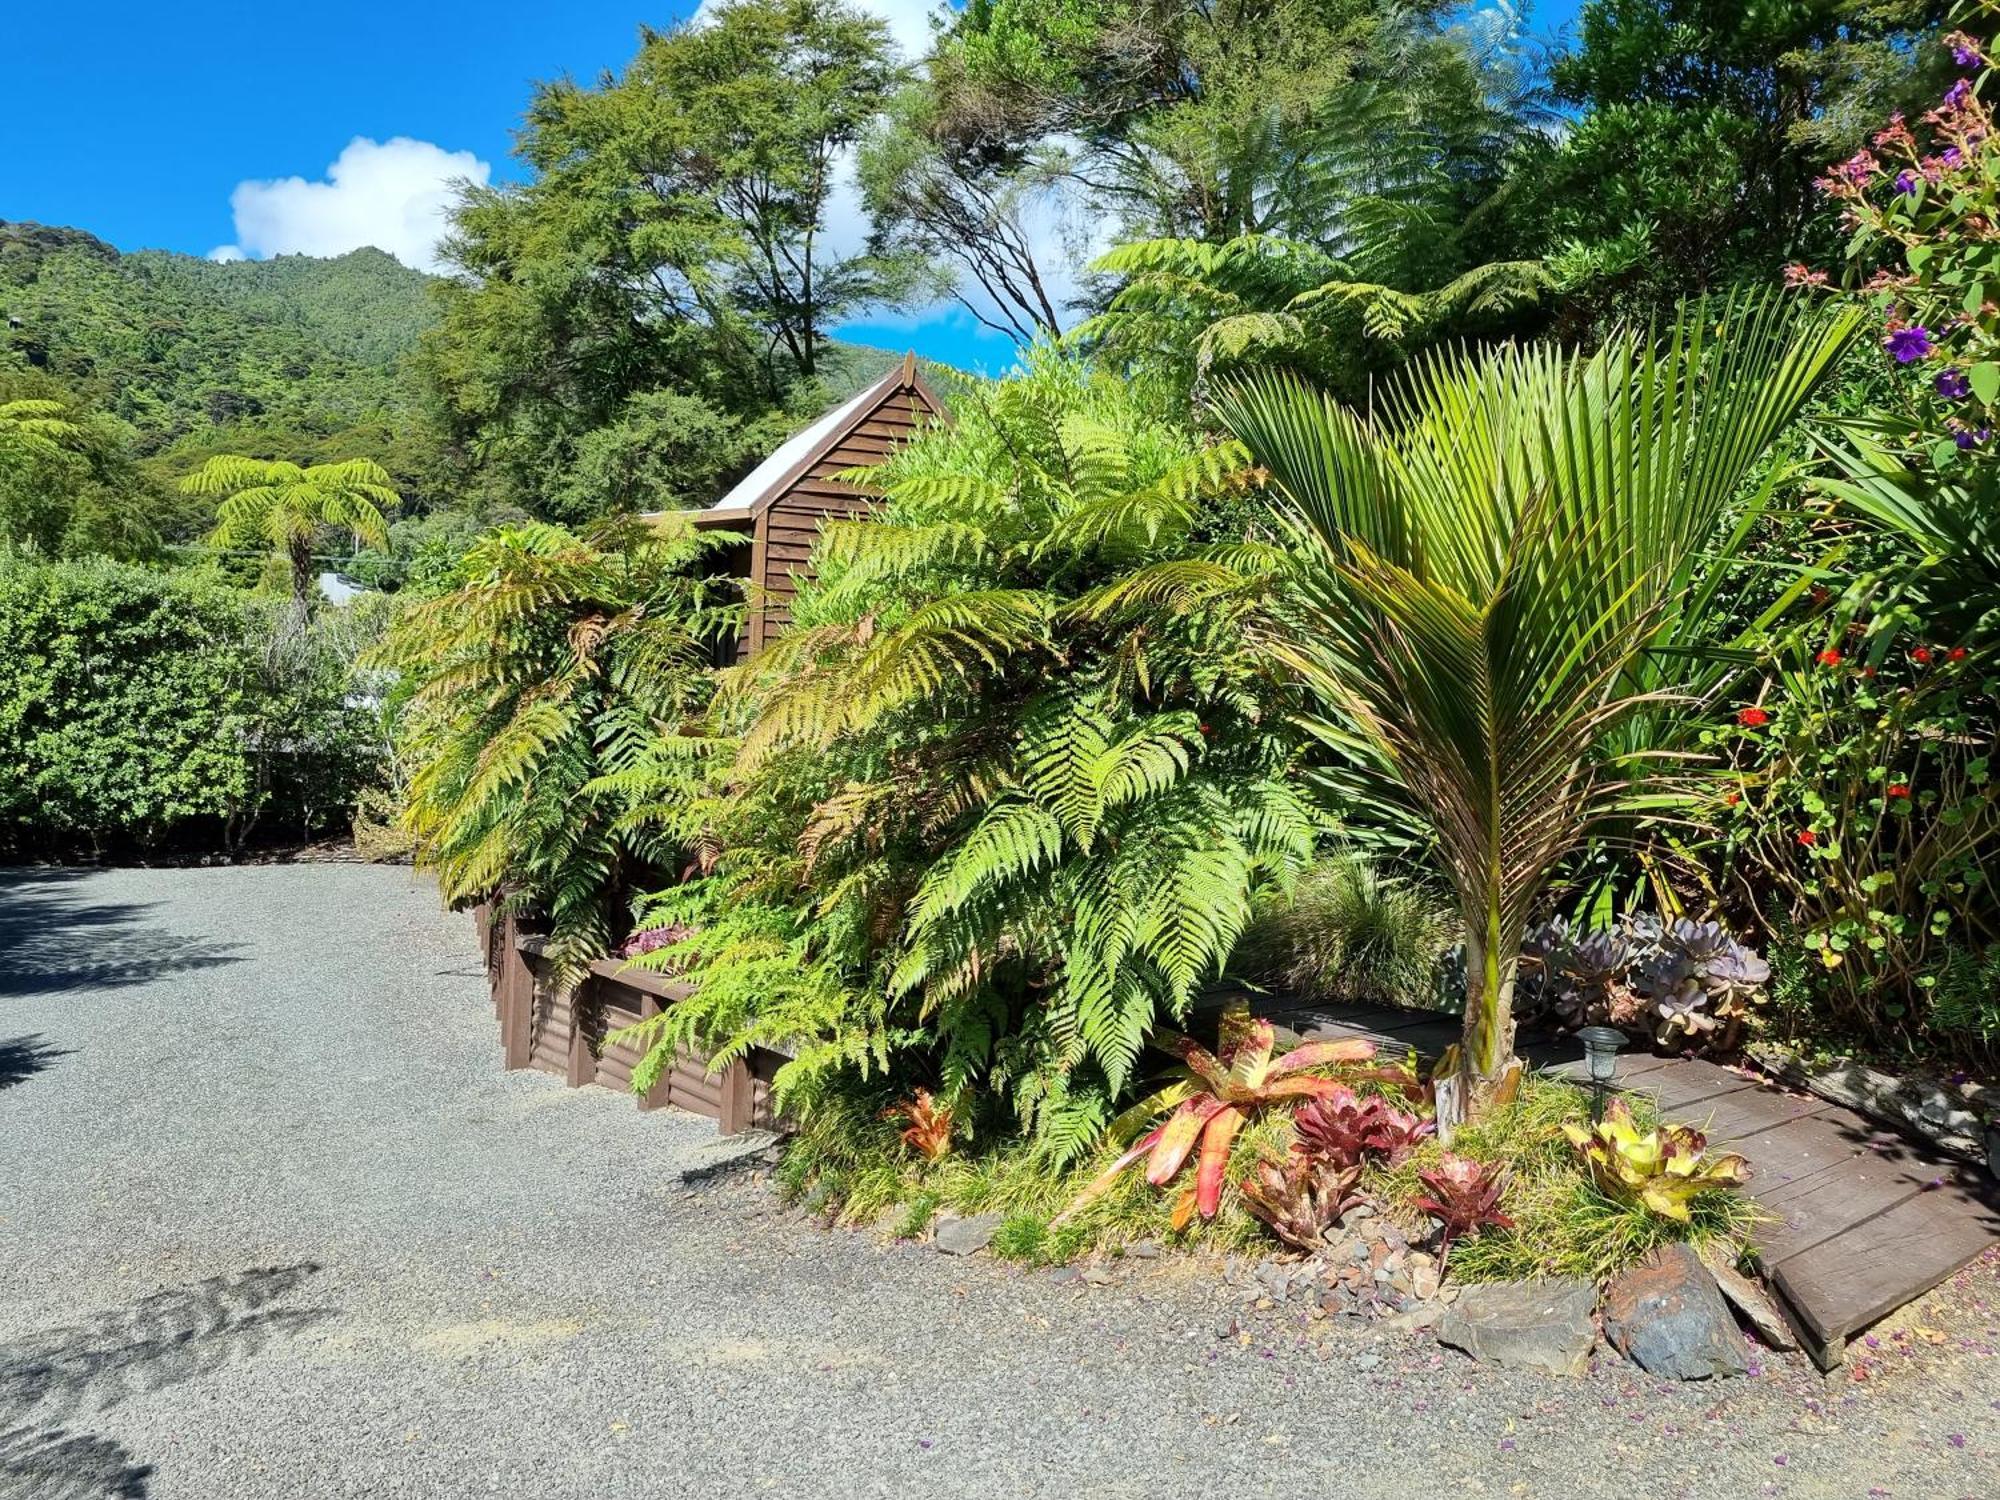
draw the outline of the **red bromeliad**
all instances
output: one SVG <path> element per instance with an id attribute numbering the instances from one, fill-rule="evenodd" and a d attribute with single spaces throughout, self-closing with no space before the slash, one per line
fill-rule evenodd
<path id="1" fill-rule="evenodd" d="M 1324 1099 L 1348 1091 L 1332 1080 L 1307 1071 L 1374 1058 L 1375 1043 L 1359 1038 L 1307 1043 L 1275 1057 L 1275 1032 L 1268 1020 L 1252 1019 L 1243 1007 L 1224 1011 L 1215 1054 L 1188 1038 L 1165 1032 L 1156 1035 L 1156 1044 L 1180 1058 L 1188 1076 L 1144 1100 L 1121 1119 L 1121 1125 L 1172 1108 L 1167 1120 L 1143 1136 L 1064 1210 L 1060 1221 L 1109 1188 L 1122 1171 L 1147 1157 L 1146 1181 L 1157 1187 L 1170 1183 L 1199 1144 L 1195 1188 L 1176 1212 L 1176 1223 L 1185 1221 L 1189 1207 L 1210 1219 L 1219 1209 L 1231 1145 L 1247 1120 L 1267 1107 L 1307 1099 Z"/>

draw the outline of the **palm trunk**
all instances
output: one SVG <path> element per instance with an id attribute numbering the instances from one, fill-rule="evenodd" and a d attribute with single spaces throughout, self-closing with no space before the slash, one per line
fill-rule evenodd
<path id="1" fill-rule="evenodd" d="M 1505 931 L 1497 889 L 1485 897 L 1482 909 L 1468 915 L 1466 926 L 1466 993 L 1463 1028 L 1454 1077 L 1440 1081 L 1437 1100 L 1438 1129 L 1446 1143 L 1458 1125 L 1480 1118 L 1512 1101 L 1519 1089 L 1522 1065 L 1514 1054 L 1515 1026 L 1513 1002 L 1521 934 Z"/>

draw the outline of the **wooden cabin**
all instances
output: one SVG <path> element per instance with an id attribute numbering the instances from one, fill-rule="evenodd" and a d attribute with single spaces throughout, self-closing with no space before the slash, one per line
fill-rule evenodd
<path id="1" fill-rule="evenodd" d="M 750 537 L 750 546 L 732 551 L 727 566 L 751 585 L 748 629 L 733 653 L 739 661 L 760 652 L 768 640 L 790 623 L 790 606 L 800 579 L 811 577 L 810 555 L 823 521 L 867 515 L 871 492 L 832 482 L 832 475 L 877 463 L 929 422 L 948 419 L 945 407 L 923 379 L 913 353 L 881 379 L 792 436 L 716 503 L 693 514 L 697 527 L 733 530 Z"/>

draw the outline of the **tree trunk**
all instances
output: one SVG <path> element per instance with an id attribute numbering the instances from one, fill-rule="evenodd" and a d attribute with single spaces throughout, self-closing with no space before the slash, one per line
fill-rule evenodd
<path id="1" fill-rule="evenodd" d="M 302 618 L 310 612 L 313 591 L 316 584 L 309 541 L 294 541 L 290 547 L 292 593 L 295 612 Z"/>

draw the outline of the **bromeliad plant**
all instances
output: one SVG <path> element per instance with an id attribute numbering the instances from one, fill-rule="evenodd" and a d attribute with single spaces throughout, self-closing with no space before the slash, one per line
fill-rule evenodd
<path id="1" fill-rule="evenodd" d="M 1337 1227 L 1346 1211 L 1363 1201 L 1358 1189 L 1363 1169 L 1359 1162 L 1344 1166 L 1292 1152 L 1281 1158 L 1265 1155 L 1239 1187 L 1245 1209 L 1262 1222 L 1284 1243 L 1309 1252 L 1320 1247 L 1328 1230 Z"/>
<path id="2" fill-rule="evenodd" d="M 1439 1220 L 1440 1271 L 1453 1241 L 1488 1227 L 1512 1229 L 1515 1222 L 1499 1208 L 1508 1183 L 1504 1170 L 1447 1151 L 1436 1168 L 1418 1171 L 1417 1175 L 1427 1192 L 1413 1199 L 1413 1206 Z"/>
<path id="3" fill-rule="evenodd" d="M 1359 413 L 1289 377 L 1259 375 L 1223 392 L 1220 415 L 1265 470 L 1296 545 L 1300 624 L 1274 645 L 1320 701 L 1319 733 L 1345 760 L 1350 799 L 1394 812 L 1429 835 L 1454 889 L 1465 930 L 1467 990 L 1462 1048 L 1439 1088 L 1441 1132 L 1513 1095 L 1521 1073 L 1513 1052 L 1515 971 L 1528 915 L 1556 865 L 1599 820 L 1628 804 L 1651 760 L 1613 756 L 1613 735 L 1667 687 L 1649 676 L 1647 650 L 1673 638 L 1726 507 L 1853 338 L 1861 320 L 1852 309 L 1816 315 L 1766 299 L 1690 309 L 1660 343 L 1620 336 L 1586 359 L 1556 348 L 1508 349 L 1473 360 L 1432 355 L 1418 361 L 1375 412 Z"/>
<path id="4" fill-rule="evenodd" d="M 1406 1159 L 1435 1128 L 1435 1123 L 1412 1112 L 1396 1108 L 1380 1095 L 1358 1096 L 1350 1088 L 1338 1087 L 1300 1107 L 1292 1119 L 1295 1149 L 1302 1157 L 1327 1162 L 1337 1167 L 1357 1166 L 1373 1156 L 1392 1166 Z"/>
<path id="5" fill-rule="evenodd" d="M 905 1128 L 898 1133 L 900 1141 L 928 1162 L 936 1162 L 950 1151 L 954 1127 L 954 1109 L 949 1100 L 935 1100 L 929 1090 L 918 1088 L 911 1099 L 884 1111 L 884 1119 L 904 1121 Z"/>
<path id="6" fill-rule="evenodd" d="M 1599 1191 L 1616 1201 L 1635 1204 L 1680 1223 L 1691 1222 L 1693 1200 L 1706 1191 L 1735 1189 L 1748 1178 L 1748 1161 L 1735 1152 L 1707 1158 L 1707 1138 L 1702 1132 L 1682 1125 L 1661 1124 L 1647 1131 L 1638 1127 L 1628 1104 L 1620 1097 L 1607 1103 L 1603 1119 L 1590 1128 L 1568 1123 L 1564 1128 Z"/>
<path id="7" fill-rule="evenodd" d="M 1366 1061 L 1376 1054 L 1374 1042 L 1359 1038 L 1307 1043 L 1275 1057 L 1275 1032 L 1270 1022 L 1251 1018 L 1245 1008 L 1230 1008 L 1222 1016 L 1216 1054 L 1185 1037 L 1163 1032 L 1154 1041 L 1181 1059 L 1183 1077 L 1151 1095 L 1127 1113 L 1113 1129 L 1136 1129 L 1165 1110 L 1173 1111 L 1163 1123 L 1148 1131 L 1064 1210 L 1064 1219 L 1109 1188 L 1123 1171 L 1145 1158 L 1147 1182 L 1158 1188 L 1170 1183 L 1199 1145 L 1196 1181 L 1176 1206 L 1175 1223 L 1184 1224 L 1194 1213 L 1211 1220 L 1219 1210 L 1231 1146 L 1245 1124 L 1264 1110 L 1352 1092 L 1331 1079 L 1310 1071 Z"/>

